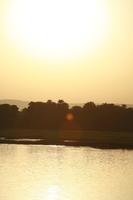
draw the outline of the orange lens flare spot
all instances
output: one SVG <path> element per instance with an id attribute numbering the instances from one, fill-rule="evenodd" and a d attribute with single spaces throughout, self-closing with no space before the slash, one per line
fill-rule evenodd
<path id="1" fill-rule="evenodd" d="M 67 121 L 72 121 L 74 119 L 74 115 L 72 113 L 68 113 L 66 116 Z"/>

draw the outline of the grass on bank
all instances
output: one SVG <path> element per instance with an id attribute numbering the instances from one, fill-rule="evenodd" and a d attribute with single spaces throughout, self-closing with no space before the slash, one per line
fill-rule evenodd
<path id="1" fill-rule="evenodd" d="M 24 139 L 22 138 L 31 139 L 44 139 L 48 141 L 57 140 L 63 141 L 67 140 L 72 141 L 70 140 L 81 142 L 81 141 L 84 142 L 99 144 L 107 144 L 122 145 L 120 144 L 128 145 L 132 145 L 133 147 L 133 132 L 116 132 L 98 131 L 64 131 L 60 130 L 60 131 L 35 130 L 20 130 L 14 129 L 16 130 L 0 130 L 0 138 L 13 139 Z"/>

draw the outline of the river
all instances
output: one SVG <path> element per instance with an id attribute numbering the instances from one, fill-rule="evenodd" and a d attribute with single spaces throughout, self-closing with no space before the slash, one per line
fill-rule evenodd
<path id="1" fill-rule="evenodd" d="M 0 144 L 0 200 L 133 200 L 133 151 L 123 150 L 102 150 L 85 147 L 70 147 L 60 146 L 28 145 L 16 145 Z"/>

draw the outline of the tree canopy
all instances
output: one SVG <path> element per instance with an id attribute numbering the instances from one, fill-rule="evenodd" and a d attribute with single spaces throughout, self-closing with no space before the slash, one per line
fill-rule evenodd
<path id="1" fill-rule="evenodd" d="M 88 102 L 82 106 L 76 106 L 70 107 L 65 101 L 61 100 L 57 102 L 53 102 L 51 99 L 46 102 L 30 102 L 28 108 L 24 108 L 23 110 L 19 110 L 16 105 L 2 104 L 0 106 L 0 129 L 12 129 L 16 128 L 23 129 L 37 129 L 54 130 L 58 130 L 62 129 L 67 130 L 92 130 L 113 131 L 133 131 L 133 108 L 129 108 L 125 105 L 118 105 L 105 103 L 103 104 L 97 105 L 93 102 Z"/>

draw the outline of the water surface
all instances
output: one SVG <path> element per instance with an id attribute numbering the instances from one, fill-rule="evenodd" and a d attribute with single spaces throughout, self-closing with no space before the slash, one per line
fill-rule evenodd
<path id="1" fill-rule="evenodd" d="M 74 147 L 34 145 L 16 145 L 0 144 L 0 200 L 133 200 L 133 151 L 123 150 L 100 150 L 87 147 Z"/>

